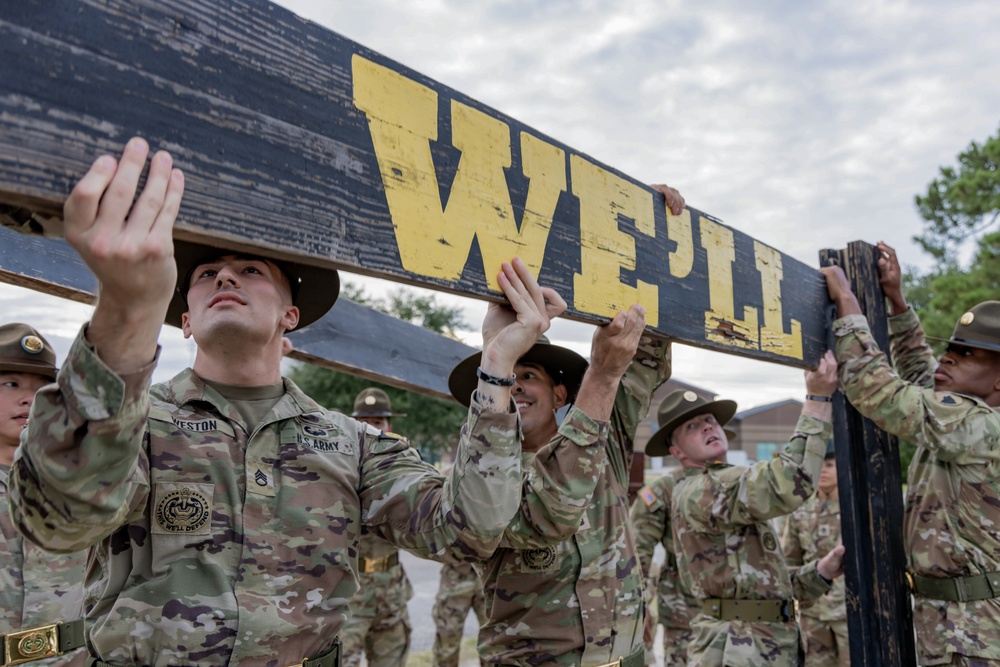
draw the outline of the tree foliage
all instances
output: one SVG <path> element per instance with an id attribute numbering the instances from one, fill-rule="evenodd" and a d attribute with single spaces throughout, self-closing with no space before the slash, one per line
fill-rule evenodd
<path id="1" fill-rule="evenodd" d="M 989 137 L 982 145 L 973 140 L 966 150 L 958 155 L 958 167 L 940 167 L 940 176 L 929 184 L 926 195 L 917 195 L 915 199 L 919 213 L 926 222 L 924 234 L 913 238 L 928 252 L 939 259 L 954 259 L 956 250 L 966 240 L 987 231 L 1000 220 L 1000 130 L 996 137 Z"/>
<path id="2" fill-rule="evenodd" d="M 354 399 L 360 391 L 368 387 L 380 387 L 389 395 L 394 412 L 407 415 L 391 419 L 394 431 L 406 436 L 426 460 L 437 461 L 444 452 L 450 452 L 457 443 L 461 426 L 468 412 L 458 404 L 425 396 L 354 376 L 306 364 L 297 364 L 288 375 L 307 395 L 326 407 L 348 414 L 352 412 Z M 461 309 L 443 305 L 432 295 L 426 296 L 400 288 L 390 293 L 385 300 L 370 298 L 360 287 L 346 282 L 342 288 L 342 296 L 367 306 L 436 332 L 454 337 L 460 332 L 468 329 L 461 316 Z"/>

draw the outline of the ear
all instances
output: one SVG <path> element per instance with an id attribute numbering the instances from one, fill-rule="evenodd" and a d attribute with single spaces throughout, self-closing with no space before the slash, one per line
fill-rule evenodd
<path id="1" fill-rule="evenodd" d="M 186 312 L 182 314 L 181 329 L 183 333 L 184 338 L 187 339 L 191 338 L 192 335 L 191 331 L 189 314 Z"/>
<path id="2" fill-rule="evenodd" d="M 669 448 L 669 453 L 676 458 L 679 462 L 683 464 L 687 457 L 684 454 L 679 448 L 671 444 Z"/>
<path id="3" fill-rule="evenodd" d="M 568 391 L 565 385 L 555 385 L 553 389 L 555 408 L 560 408 L 566 405 L 568 395 Z"/>
<path id="4" fill-rule="evenodd" d="M 299 313 L 299 309 L 295 306 L 289 306 L 286 310 L 281 319 L 280 323 L 286 332 L 294 330 L 298 326 L 300 314 Z"/>

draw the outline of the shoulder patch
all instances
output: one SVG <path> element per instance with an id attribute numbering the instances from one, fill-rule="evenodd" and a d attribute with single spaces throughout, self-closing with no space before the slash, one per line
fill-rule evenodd
<path id="1" fill-rule="evenodd" d="M 956 405 L 957 401 L 949 394 L 945 394 L 941 399 L 941 403 L 947 405 Z"/>
<path id="2" fill-rule="evenodd" d="M 407 438 L 401 435 L 391 432 L 380 432 L 378 438 L 380 440 L 392 440 L 401 441 L 409 445 Z"/>
<path id="3" fill-rule="evenodd" d="M 639 496 L 648 507 L 656 502 L 657 498 L 650 488 L 646 486 L 639 491 Z"/>

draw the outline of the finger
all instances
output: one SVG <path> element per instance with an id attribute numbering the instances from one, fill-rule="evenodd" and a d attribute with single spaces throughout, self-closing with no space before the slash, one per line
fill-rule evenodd
<path id="1" fill-rule="evenodd" d="M 156 221 L 164 205 L 166 194 L 173 177 L 172 160 L 170 154 L 164 151 L 158 151 L 151 159 L 146 184 L 132 208 L 127 220 L 125 232 L 134 240 L 144 240 Z"/>
<path id="2" fill-rule="evenodd" d="M 169 181 L 163 203 L 151 228 L 150 235 L 162 242 L 166 238 L 172 239 L 172 231 L 182 202 L 185 186 L 185 180 L 183 172 L 178 169 L 172 169 L 169 177 Z"/>
<path id="3" fill-rule="evenodd" d="M 510 263 L 504 262 L 502 265 L 501 272 L 498 277 L 501 288 L 507 298 L 511 309 L 520 316 L 522 314 L 528 313 L 532 310 L 537 309 L 535 303 L 527 291 L 521 279 Z"/>
<path id="4" fill-rule="evenodd" d="M 554 289 L 543 287 L 542 292 L 545 304 L 546 313 L 551 320 L 563 313 L 568 307 L 564 299 Z"/>
<path id="5" fill-rule="evenodd" d="M 113 156 L 105 155 L 97 159 L 85 175 L 75 186 L 64 204 L 64 218 L 66 222 L 68 235 L 74 232 L 81 233 L 87 230 L 95 221 L 101 198 L 114 176 L 118 166 L 118 162 Z"/>
<path id="6" fill-rule="evenodd" d="M 521 258 L 515 256 L 510 263 L 524 287 L 527 297 L 533 301 L 538 312 L 543 313 L 547 312 L 546 306 L 542 289 L 528 267 Z"/>
<path id="7" fill-rule="evenodd" d="M 129 141 L 124 150 L 115 174 L 100 203 L 97 216 L 93 226 L 95 231 L 106 231 L 117 234 L 124 225 L 136 193 L 138 181 L 144 167 L 149 148 L 145 140 L 139 137 L 134 137 Z"/>

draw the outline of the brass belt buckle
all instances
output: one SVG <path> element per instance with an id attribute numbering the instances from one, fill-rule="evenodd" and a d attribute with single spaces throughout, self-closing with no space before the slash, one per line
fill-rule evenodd
<path id="1" fill-rule="evenodd" d="M 5 652 L 7 659 L 5 665 L 16 665 L 59 655 L 58 646 L 58 624 L 52 624 L 6 634 L 4 638 Z"/>
<path id="2" fill-rule="evenodd" d="M 618 659 L 612 662 L 603 664 L 597 667 L 621 667 L 623 663 L 624 657 L 619 657 Z"/>
<path id="3" fill-rule="evenodd" d="M 913 574 L 909 571 L 905 571 L 905 575 L 908 586 L 911 592 L 915 594 L 917 590 Z"/>

